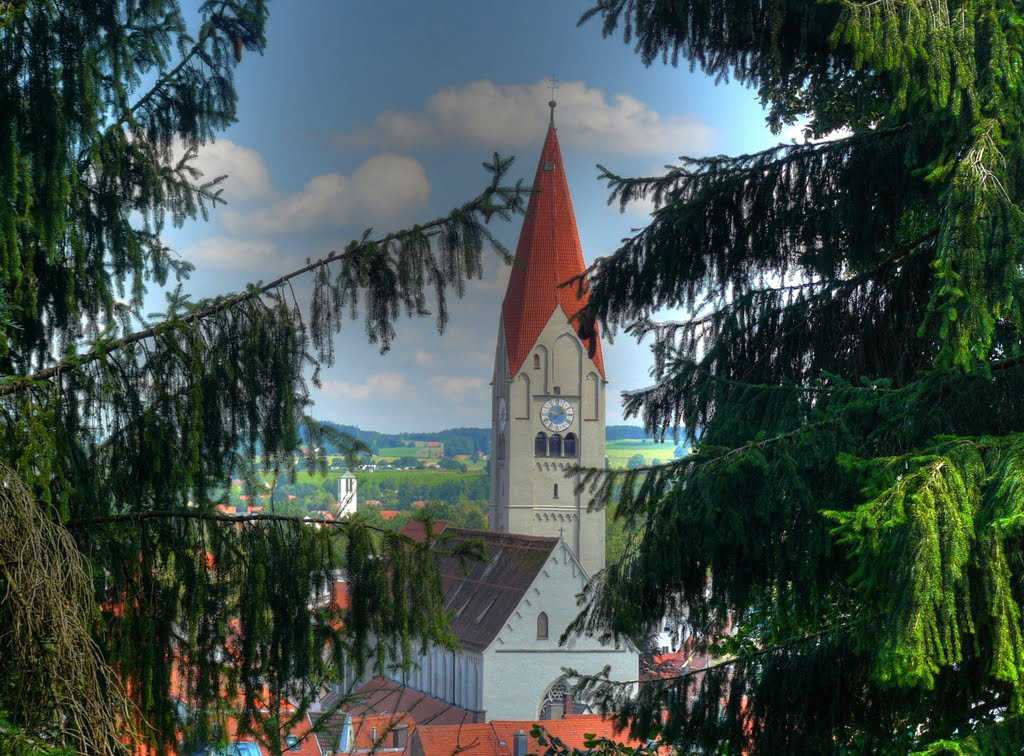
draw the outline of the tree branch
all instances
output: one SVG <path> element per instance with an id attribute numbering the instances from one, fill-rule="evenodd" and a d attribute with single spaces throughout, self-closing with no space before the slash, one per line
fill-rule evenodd
<path id="1" fill-rule="evenodd" d="M 440 227 L 459 215 L 485 210 L 495 189 L 491 188 L 446 216 L 437 218 L 412 230 L 405 229 L 369 242 L 363 241 L 340 252 L 334 250 L 326 256 L 281 276 L 269 283 L 260 285 L 218 301 L 178 319 L 166 321 L 96 347 L 86 353 L 65 359 L 55 365 L 25 376 L 8 376 L 0 386 L 0 397 L 19 393 L 34 383 L 59 377 L 61 373 L 79 368 L 101 358 L 108 353 L 154 337 L 178 327 L 191 325 L 275 290 L 297 277 L 328 266 L 364 248 L 367 244 L 382 245 L 416 232 L 429 237 L 440 233 Z"/>

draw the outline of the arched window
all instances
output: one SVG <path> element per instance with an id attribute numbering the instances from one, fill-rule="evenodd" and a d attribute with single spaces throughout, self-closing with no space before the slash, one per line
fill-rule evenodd
<path id="1" fill-rule="evenodd" d="M 547 456 L 547 438 L 543 432 L 538 432 L 535 438 L 535 456 Z"/>
<path id="2" fill-rule="evenodd" d="M 533 356 L 533 369 L 540 369 L 541 365 L 540 360 L 540 354 L 536 352 Z"/>
<path id="3" fill-rule="evenodd" d="M 553 498 L 559 498 L 558 486 L 557 482 L 556 484 L 553 484 Z"/>
<path id="4" fill-rule="evenodd" d="M 544 720 L 563 719 L 567 714 L 574 715 L 591 713 L 590 707 L 584 702 L 574 700 L 567 682 L 563 676 L 549 687 L 541 701 L 539 713 L 539 719 Z"/>
<path id="5" fill-rule="evenodd" d="M 537 618 L 537 639 L 542 640 L 548 639 L 548 631 L 549 633 L 548 624 L 548 618 L 545 612 L 541 612 Z"/>
<path id="6" fill-rule="evenodd" d="M 574 433 L 570 433 L 565 436 L 564 443 L 564 456 L 569 457 L 574 457 L 578 456 L 577 438 Z"/>
<path id="7" fill-rule="evenodd" d="M 562 456 L 562 437 L 558 434 L 552 434 L 549 440 L 549 448 L 548 455 L 553 457 Z"/>

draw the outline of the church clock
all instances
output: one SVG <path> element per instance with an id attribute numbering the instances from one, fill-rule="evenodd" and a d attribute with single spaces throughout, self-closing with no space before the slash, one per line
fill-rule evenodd
<path id="1" fill-rule="evenodd" d="M 574 411 L 570 403 L 564 399 L 558 398 L 554 398 L 546 401 L 542 406 L 540 415 L 541 421 L 545 428 L 551 431 L 562 432 L 571 426 L 574 418 Z"/>
<path id="2" fill-rule="evenodd" d="M 506 426 L 508 417 L 506 399 L 503 397 L 499 397 L 498 402 L 498 425 L 500 431 L 504 431 Z"/>

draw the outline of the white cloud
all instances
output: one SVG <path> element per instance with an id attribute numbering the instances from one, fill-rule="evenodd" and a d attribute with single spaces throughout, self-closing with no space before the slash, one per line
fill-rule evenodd
<path id="1" fill-rule="evenodd" d="M 202 181 L 207 181 L 223 175 L 229 176 L 221 185 L 223 192 L 222 196 L 227 202 L 244 201 L 269 197 L 273 192 L 267 168 L 261 156 L 257 151 L 242 146 L 224 137 L 214 142 L 210 142 L 200 148 L 191 165 L 203 173 Z M 179 140 L 174 149 L 174 157 L 177 161 L 184 153 L 184 149 Z"/>
<path id="2" fill-rule="evenodd" d="M 369 399 L 396 398 L 408 394 L 410 387 L 402 374 L 393 372 L 383 372 L 370 375 L 361 383 L 352 383 L 344 381 L 323 381 L 322 390 L 328 396 L 356 401 L 363 401 Z"/>
<path id="3" fill-rule="evenodd" d="M 539 125 L 547 121 L 549 95 L 545 81 L 527 85 L 498 85 L 486 79 L 440 90 L 429 98 L 421 112 L 383 111 L 372 128 L 338 136 L 339 143 L 363 146 L 412 147 L 468 142 L 490 146 L 535 146 Z M 556 122 L 564 141 L 578 148 L 589 148 L 611 153 L 676 155 L 701 153 L 710 149 L 716 136 L 712 128 L 693 115 L 662 115 L 631 95 L 623 93 L 608 96 L 601 90 L 577 81 L 561 83 L 557 92 Z"/>
<path id="4" fill-rule="evenodd" d="M 350 177 L 336 172 L 316 176 L 308 182 L 302 191 L 282 198 L 261 209 L 247 212 L 227 211 L 224 215 L 225 223 L 230 230 L 266 233 L 303 231 L 319 228 L 334 228 L 352 225 L 366 227 L 384 223 L 392 223 L 407 219 L 412 212 L 423 208 L 429 196 L 430 188 L 424 167 L 411 157 L 384 154 L 373 157 L 362 163 Z"/>
<path id="5" fill-rule="evenodd" d="M 650 223 L 652 213 L 657 209 L 652 198 L 648 198 L 636 199 L 627 204 L 623 211 L 624 214 Z M 611 206 L 618 212 L 618 206 Z"/>
<path id="6" fill-rule="evenodd" d="M 478 398 L 484 394 L 489 382 L 482 378 L 469 376 L 437 376 L 431 379 L 431 383 L 435 391 L 442 397 L 453 402 L 461 402 L 471 397 Z"/>
<path id="7" fill-rule="evenodd" d="M 830 132 L 821 138 L 811 139 L 806 139 L 804 131 L 809 122 L 805 120 L 783 127 L 779 135 L 779 139 L 783 142 L 791 142 L 817 144 L 833 141 L 851 136 L 854 133 L 849 128 L 845 127 Z"/>
<path id="8" fill-rule="evenodd" d="M 220 236 L 215 236 L 202 239 L 186 248 L 182 255 L 200 269 L 224 269 L 261 270 L 267 268 L 276 253 L 276 246 L 271 242 L 264 239 L 249 240 Z"/>
<path id="9" fill-rule="evenodd" d="M 412 360 L 417 366 L 425 368 L 432 368 L 437 366 L 438 362 L 437 356 L 433 353 L 418 347 L 413 354 Z"/>

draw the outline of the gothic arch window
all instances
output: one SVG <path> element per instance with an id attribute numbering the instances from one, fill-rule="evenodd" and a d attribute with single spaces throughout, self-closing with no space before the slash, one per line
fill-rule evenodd
<path id="1" fill-rule="evenodd" d="M 548 639 L 549 626 L 548 617 L 545 612 L 540 612 L 537 618 L 537 640 L 544 640 Z"/>
<path id="2" fill-rule="evenodd" d="M 541 359 L 539 353 L 535 353 L 533 356 L 533 369 L 538 370 L 541 368 Z"/>
<path id="3" fill-rule="evenodd" d="M 535 456 L 547 456 L 547 438 L 543 432 L 538 432 L 535 438 Z"/>
<path id="4" fill-rule="evenodd" d="M 553 483 L 553 498 L 559 498 L 558 485 L 556 482 L 554 485 Z"/>
<path id="5" fill-rule="evenodd" d="M 578 449 L 577 438 L 574 433 L 569 433 L 565 436 L 564 443 L 564 456 L 569 457 L 574 457 L 578 456 Z"/>
<path id="6" fill-rule="evenodd" d="M 544 720 L 561 719 L 565 717 L 567 706 L 571 706 L 570 714 L 587 714 L 592 712 L 590 706 L 583 702 L 575 701 L 570 695 L 570 689 L 565 677 L 557 680 L 549 687 L 541 701 L 539 719 Z"/>
<path id="7" fill-rule="evenodd" d="M 549 451 L 548 452 L 549 456 L 556 457 L 562 456 L 562 439 L 561 435 L 556 433 L 551 435 L 548 446 Z"/>

